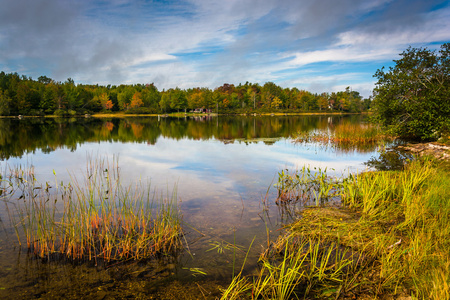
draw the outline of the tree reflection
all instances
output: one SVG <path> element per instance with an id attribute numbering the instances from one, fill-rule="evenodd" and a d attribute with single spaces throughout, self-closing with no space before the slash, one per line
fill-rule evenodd
<path id="1" fill-rule="evenodd" d="M 160 137 L 169 138 L 177 140 L 181 139 L 204 140 L 215 139 L 227 143 L 238 141 L 248 144 L 256 142 L 263 142 L 269 146 L 281 138 L 295 138 L 299 132 L 325 131 L 335 124 L 345 122 L 357 124 L 361 122 L 361 116 L 289 116 L 277 117 L 273 116 L 247 117 L 232 117 L 220 117 L 198 118 L 160 118 L 154 117 L 97 119 L 99 118 L 59 118 L 55 119 L 43 118 L 7 119 L 0 119 L 0 158 L 4 160 L 13 157 L 20 157 L 25 154 L 39 150 L 46 154 L 61 148 L 65 148 L 75 152 L 78 145 L 88 142 L 96 142 L 105 141 L 146 143 L 153 146 Z"/>

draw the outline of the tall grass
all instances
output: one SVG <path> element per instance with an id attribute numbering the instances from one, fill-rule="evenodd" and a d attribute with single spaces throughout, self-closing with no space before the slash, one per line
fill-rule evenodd
<path id="1" fill-rule="evenodd" d="M 355 150 L 362 151 L 372 151 L 377 147 L 384 144 L 385 142 L 392 141 L 395 137 L 389 136 L 382 132 L 380 128 L 372 124 L 353 124 L 349 122 L 343 122 L 329 128 L 325 131 L 298 132 L 295 141 L 299 143 L 312 142 L 332 147 L 335 147 L 343 151 L 351 151 Z"/>
<path id="2" fill-rule="evenodd" d="M 143 259 L 176 252 L 181 246 L 181 221 L 177 205 L 176 192 L 170 197 L 163 198 L 155 192 L 151 192 L 150 187 L 140 181 L 133 185 L 125 186 L 121 184 L 117 159 L 111 163 L 104 159 L 90 159 L 87 164 L 85 177 L 81 178 L 72 175 L 69 184 L 58 183 L 56 176 L 54 186 L 48 182 L 44 185 L 39 185 L 33 174 L 17 168 L 10 171 L 9 175 L 5 177 L 3 184 L 6 189 L 3 199 L 20 244 L 24 236 L 28 250 L 37 256 L 44 258 L 64 257 L 75 260 L 105 261 L 129 259 Z"/>
<path id="3" fill-rule="evenodd" d="M 351 264 L 355 262 L 349 254 L 349 249 L 340 249 L 336 243 L 330 243 L 324 240 L 317 240 L 288 236 L 288 237 L 277 240 L 272 247 L 266 250 L 261 256 L 259 261 L 260 265 L 259 273 L 255 276 L 251 277 L 244 277 L 241 273 L 235 277 L 229 287 L 224 291 L 222 299 L 294 299 L 307 294 L 315 287 L 319 284 L 328 287 L 334 287 L 329 284 L 335 282 L 342 283 L 341 277 L 345 276 L 351 268 Z M 323 295 L 330 292 L 326 290 Z"/>
<path id="4" fill-rule="evenodd" d="M 310 205 L 314 204 L 318 206 L 325 203 L 329 200 L 338 195 L 337 182 L 327 175 L 327 169 L 315 168 L 317 167 L 311 168 L 307 166 L 303 166 L 303 168 L 290 174 L 288 169 L 283 170 L 278 173 L 278 181 L 275 186 L 278 192 L 276 203 L 280 205 L 284 205 L 299 201 L 302 205 Z"/>
<path id="5" fill-rule="evenodd" d="M 340 297 L 349 298 L 368 297 L 377 298 L 385 295 L 411 297 L 415 299 L 450 299 L 450 180 L 449 171 L 428 160 L 417 160 L 409 163 L 404 171 L 385 171 L 356 174 L 335 183 L 335 187 L 342 198 L 342 207 L 316 207 L 303 210 L 299 218 L 285 228 L 287 233 L 279 237 L 261 256 L 261 273 L 252 279 L 248 278 L 240 278 L 241 282 L 245 282 L 245 291 L 234 299 L 271 299 L 312 297 L 336 299 Z M 250 297 L 247 291 L 253 291 Z"/>

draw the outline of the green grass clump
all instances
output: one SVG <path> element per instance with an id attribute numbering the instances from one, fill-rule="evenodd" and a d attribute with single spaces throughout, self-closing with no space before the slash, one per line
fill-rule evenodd
<path id="1" fill-rule="evenodd" d="M 178 211 L 176 193 L 169 199 L 160 198 L 141 182 L 125 187 L 120 183 L 119 169 L 116 161 L 111 165 L 105 160 L 88 161 L 86 174 L 81 181 L 73 175 L 69 184 L 58 183 L 56 179 L 53 187 L 47 182 L 45 186 L 37 183 L 33 172 L 19 169 L 12 170 L 8 176 L 4 176 L 2 187 L 2 197 L 17 235 L 20 245 L 24 239 L 29 251 L 42 258 L 59 258 L 63 257 L 75 260 L 103 261 L 152 258 L 162 254 L 174 253 L 181 248 L 181 221 Z"/>
<path id="2" fill-rule="evenodd" d="M 301 170 L 291 173 L 290 174 L 288 169 L 283 170 L 278 173 L 278 182 L 274 185 L 277 189 L 278 193 L 276 201 L 277 205 L 290 205 L 288 204 L 299 202 L 303 205 L 310 205 L 314 204 L 318 206 L 337 196 L 337 188 L 340 186 L 327 175 L 327 169 L 315 168 L 317 167 L 312 168 L 304 166 Z"/>

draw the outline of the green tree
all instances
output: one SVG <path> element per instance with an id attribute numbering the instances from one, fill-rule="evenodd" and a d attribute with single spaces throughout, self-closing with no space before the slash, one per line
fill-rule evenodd
<path id="1" fill-rule="evenodd" d="M 317 100 L 317 104 L 319 108 L 320 111 L 327 109 L 328 105 L 328 101 L 326 97 L 326 96 L 325 92 L 324 94 L 320 95 Z"/>
<path id="2" fill-rule="evenodd" d="M 66 94 L 67 104 L 68 109 L 74 110 L 80 107 L 82 105 L 79 101 L 77 90 L 73 79 L 69 78 L 66 81 L 63 86 L 65 94 Z"/>
<path id="3" fill-rule="evenodd" d="M 262 96 L 262 100 L 264 104 L 265 107 L 270 108 L 272 102 L 275 97 L 278 97 L 278 100 L 280 100 L 281 93 L 282 91 L 281 87 L 277 86 L 275 83 L 271 82 L 266 82 L 262 88 L 261 91 Z M 278 103 L 281 104 L 281 103 L 282 102 Z"/>
<path id="4" fill-rule="evenodd" d="M 389 68 L 388 72 L 384 72 L 384 67 L 376 72 L 374 76 L 378 78 L 374 92 L 374 98 L 372 105 L 374 120 L 382 125 L 392 133 L 404 137 L 425 140 L 435 140 L 450 131 L 450 43 L 444 43 L 439 52 L 421 48 L 409 48 L 401 54 L 402 59 L 394 60 L 395 66 Z"/>
<path id="5" fill-rule="evenodd" d="M 46 84 L 46 85 L 50 83 L 51 81 L 52 83 L 52 79 L 46 76 L 41 76 L 39 77 L 38 78 L 38 82 L 41 83 Z"/>
<path id="6" fill-rule="evenodd" d="M 169 111 L 170 107 L 170 94 L 167 92 L 165 92 L 163 91 L 160 102 L 159 103 L 160 110 L 165 113 Z"/>
<path id="7" fill-rule="evenodd" d="M 10 111 L 10 104 L 11 100 L 6 91 L 4 92 L 0 87 L 0 115 L 9 115 Z"/>
<path id="8" fill-rule="evenodd" d="M 121 85 L 120 87 L 121 91 L 117 94 L 118 103 L 121 110 L 127 110 L 131 102 L 131 99 L 135 92 L 134 88 L 130 86 L 125 86 Z"/>
<path id="9" fill-rule="evenodd" d="M 161 95 L 153 83 L 149 84 L 146 84 L 144 89 L 142 89 L 141 93 L 144 106 L 150 108 L 155 112 L 157 111 L 159 107 L 159 103 L 161 99 Z"/>
<path id="10" fill-rule="evenodd" d="M 187 108 L 187 104 L 188 104 L 185 92 L 177 87 L 176 89 L 171 89 L 168 91 L 170 95 L 170 108 L 174 110 L 180 111 L 180 109 L 184 109 Z"/>
<path id="11" fill-rule="evenodd" d="M 57 88 L 53 82 L 49 82 L 51 83 L 46 84 L 42 92 L 43 94 L 42 99 L 40 103 L 40 108 L 47 114 L 52 114 L 56 108 L 57 90 Z"/>

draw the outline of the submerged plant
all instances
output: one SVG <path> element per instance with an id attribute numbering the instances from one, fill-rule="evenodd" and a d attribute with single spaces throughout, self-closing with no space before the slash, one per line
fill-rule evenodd
<path id="1" fill-rule="evenodd" d="M 196 267 L 194 268 L 184 268 L 182 269 L 189 270 L 191 273 L 192 271 L 192 276 L 196 277 L 197 276 L 205 276 L 208 274 L 200 268 L 196 268 Z"/>
<path id="2" fill-rule="evenodd" d="M 205 252 L 207 252 L 215 250 L 219 254 L 225 253 L 226 250 L 235 249 L 237 249 L 242 250 L 242 246 L 232 244 L 222 240 L 223 241 L 214 241 L 210 243 L 209 243 L 212 247 Z"/>

